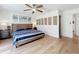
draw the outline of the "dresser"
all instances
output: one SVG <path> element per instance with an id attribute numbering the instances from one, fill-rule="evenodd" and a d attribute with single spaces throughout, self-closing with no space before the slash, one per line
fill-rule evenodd
<path id="1" fill-rule="evenodd" d="M 6 30 L 8 29 L 4 30 L 0 30 L 0 39 L 6 39 L 11 37 L 10 32 L 10 30 Z"/>

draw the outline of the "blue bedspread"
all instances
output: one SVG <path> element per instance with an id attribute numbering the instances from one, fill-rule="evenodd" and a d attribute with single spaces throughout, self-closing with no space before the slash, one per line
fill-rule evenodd
<path id="1" fill-rule="evenodd" d="M 27 39 L 38 35 L 45 34 L 41 31 L 37 30 L 23 30 L 21 31 L 16 31 L 12 33 L 13 41 L 13 45 L 16 45 L 17 42 L 21 40 Z"/>

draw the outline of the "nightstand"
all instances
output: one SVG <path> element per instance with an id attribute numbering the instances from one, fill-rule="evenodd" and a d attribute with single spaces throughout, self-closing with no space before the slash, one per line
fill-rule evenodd
<path id="1" fill-rule="evenodd" d="M 10 30 L 0 30 L 0 39 L 6 39 L 11 37 L 10 32 Z"/>

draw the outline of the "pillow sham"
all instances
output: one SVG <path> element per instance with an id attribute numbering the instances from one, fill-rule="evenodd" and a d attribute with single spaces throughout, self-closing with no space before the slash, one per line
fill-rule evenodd
<path id="1" fill-rule="evenodd" d="M 21 31 L 26 29 L 18 29 L 15 31 Z"/>

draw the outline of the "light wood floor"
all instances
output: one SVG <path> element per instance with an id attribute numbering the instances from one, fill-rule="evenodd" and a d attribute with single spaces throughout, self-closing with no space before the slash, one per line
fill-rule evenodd
<path id="1" fill-rule="evenodd" d="M 6 53 L 11 54 L 16 54 L 14 53 L 19 54 L 27 54 L 25 53 L 32 54 L 47 54 L 60 53 L 79 53 L 79 40 L 76 38 L 72 39 L 63 37 L 61 39 L 53 38 L 55 37 L 46 36 L 43 38 L 30 43 L 17 47 L 19 48 L 14 48 L 12 45 L 12 39 L 0 40 L 0 53 L 2 54 L 6 54 L 4 53 L 8 54 Z"/>

